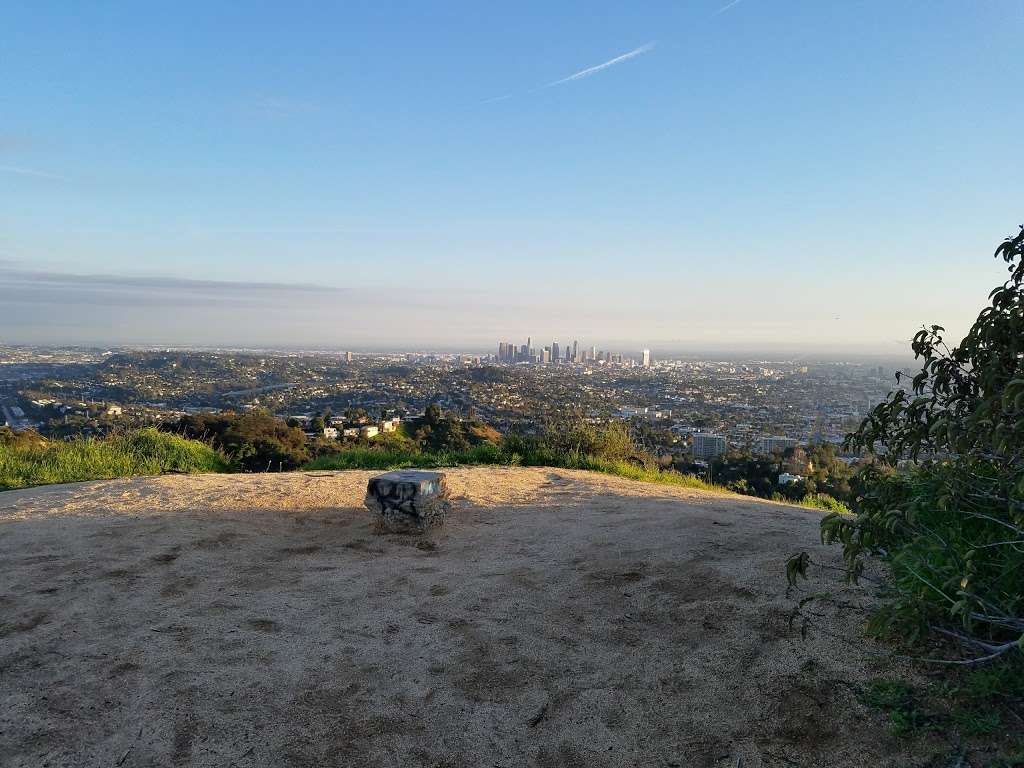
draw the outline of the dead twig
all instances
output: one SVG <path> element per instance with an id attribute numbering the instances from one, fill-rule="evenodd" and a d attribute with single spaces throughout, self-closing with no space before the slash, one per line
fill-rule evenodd
<path id="1" fill-rule="evenodd" d="M 142 734 L 143 727 L 141 727 L 136 737 L 132 743 L 121 757 L 116 764 L 118 766 L 122 766 L 125 762 L 133 749 L 135 745 L 138 741 Z"/>
<path id="2" fill-rule="evenodd" d="M 530 728 L 536 727 L 546 716 L 549 704 L 546 701 L 540 708 L 538 712 L 532 717 L 528 724 Z"/>
<path id="3" fill-rule="evenodd" d="M 768 751 L 764 751 L 764 754 L 771 758 L 785 763 L 791 765 L 798 766 L 799 763 L 783 755 L 779 755 Z"/>

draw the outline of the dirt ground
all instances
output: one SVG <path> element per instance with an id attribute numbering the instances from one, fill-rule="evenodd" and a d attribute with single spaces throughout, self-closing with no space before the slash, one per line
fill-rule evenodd
<path id="1" fill-rule="evenodd" d="M 603 768 L 607 766 L 913 766 L 927 764 L 914 744 L 888 736 L 880 716 L 857 703 L 857 687 L 893 667 L 880 648 L 859 639 L 868 593 L 824 572 L 787 597 L 782 563 L 794 551 L 805 548 L 819 561 L 838 565 L 838 551 L 818 546 L 818 512 L 568 470 L 486 468 L 450 470 L 455 509 L 444 529 L 428 538 L 374 535 L 362 500 L 369 472 L 137 478 L 0 493 L 0 764 L 7 766 L 508 766 Z M 830 589 L 848 607 L 817 609 L 825 635 L 812 628 L 805 640 L 787 619 L 799 597 Z"/>

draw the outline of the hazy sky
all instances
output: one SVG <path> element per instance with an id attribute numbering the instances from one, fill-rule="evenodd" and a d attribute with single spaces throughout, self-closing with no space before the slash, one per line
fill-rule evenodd
<path id="1" fill-rule="evenodd" d="M 963 331 L 1005 273 L 989 254 L 1024 218 L 1021 185 L 1024 0 L 965 1 L 684 0 L 642 3 L 341 2 L 339 3 L 5 3 L 0 47 L 0 341 L 241 344 L 354 347 L 454 345 L 490 349 L 499 338 L 573 339 L 619 346 L 897 351 L 923 322 Z"/>

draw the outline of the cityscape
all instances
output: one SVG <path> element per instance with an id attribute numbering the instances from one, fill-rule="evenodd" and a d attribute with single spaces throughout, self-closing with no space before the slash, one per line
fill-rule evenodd
<path id="1" fill-rule="evenodd" d="M 656 359 L 645 349 L 633 354 L 607 351 L 575 341 L 536 348 L 528 338 L 524 344 L 500 341 L 494 354 L 305 352 L 0 347 L 0 404 L 5 425 L 14 430 L 33 429 L 48 437 L 67 439 L 169 422 L 186 414 L 262 411 L 307 425 L 319 414 L 333 414 L 327 438 L 366 439 L 390 430 L 391 419 L 414 419 L 433 404 L 457 418 L 476 418 L 501 432 L 537 433 L 552 418 L 569 412 L 593 424 L 624 421 L 648 451 L 660 456 L 705 461 L 734 449 L 765 455 L 801 444 L 828 443 L 837 447 L 873 406 L 896 386 L 894 365 L 847 361 Z M 342 413 L 360 412 L 359 423 L 347 423 Z"/>

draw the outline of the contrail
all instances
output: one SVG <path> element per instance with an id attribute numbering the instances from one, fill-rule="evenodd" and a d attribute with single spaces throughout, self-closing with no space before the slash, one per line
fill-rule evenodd
<path id="1" fill-rule="evenodd" d="M 582 70 L 562 79 L 549 83 L 543 87 L 547 88 L 588 77 L 614 65 L 636 57 L 653 50 L 655 46 L 655 42 L 650 42 L 640 47 L 600 64 Z M 734 2 L 739 2 L 739 0 L 734 0 Z"/>
<path id="2" fill-rule="evenodd" d="M 13 166 L 0 165 L 0 171 L 24 176 L 57 181 L 67 181 L 66 177 L 32 169 Z"/>
<path id="3" fill-rule="evenodd" d="M 743 1 L 741 0 L 732 0 L 730 2 L 716 11 L 714 15 L 718 15 L 730 9 Z"/>
<path id="4" fill-rule="evenodd" d="M 477 103 L 480 105 L 483 105 L 493 103 L 509 99 L 514 95 L 511 93 L 502 95 L 485 99 Z"/>

